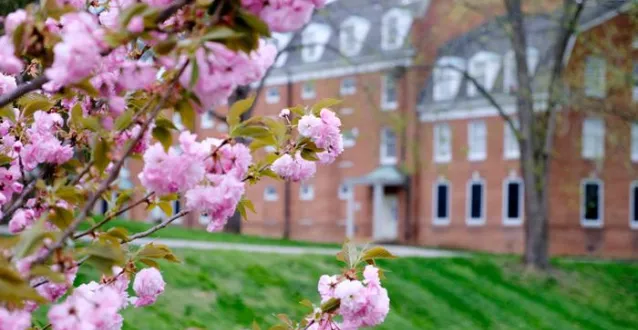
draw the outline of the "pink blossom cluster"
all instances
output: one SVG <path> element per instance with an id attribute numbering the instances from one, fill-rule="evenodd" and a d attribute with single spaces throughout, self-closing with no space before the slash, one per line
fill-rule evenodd
<path id="1" fill-rule="evenodd" d="M 263 21 L 267 23 L 270 29 L 275 32 L 288 32 L 299 29 L 309 21 L 315 8 L 322 8 L 325 4 L 326 0 L 241 0 L 242 6 L 254 14 L 260 17 Z"/>
<path id="2" fill-rule="evenodd" d="M 34 122 L 27 131 L 27 136 L 29 141 L 22 149 L 20 153 L 25 169 L 32 170 L 39 164 L 43 163 L 62 164 L 72 158 L 73 154 L 73 148 L 69 145 L 64 145 L 58 139 L 55 134 L 64 124 L 62 117 L 56 113 L 47 113 L 43 111 L 36 111 L 34 114 Z"/>
<path id="3" fill-rule="evenodd" d="M 137 296 L 131 300 L 136 307 L 140 307 L 150 305 L 154 303 L 160 294 L 164 293 L 165 283 L 161 274 L 158 269 L 150 267 L 152 268 L 146 268 L 137 273 L 133 284 L 133 288 Z"/>
<path id="4" fill-rule="evenodd" d="M 209 110 L 213 106 L 224 104 L 237 86 L 248 85 L 263 78 L 267 69 L 273 64 L 277 51 L 275 46 L 262 40 L 258 49 L 249 54 L 233 51 L 218 43 L 209 42 L 195 52 L 196 64 L 192 63 L 188 65 L 180 78 L 181 85 L 192 90 L 202 103 L 195 106 L 200 112 Z M 191 87 L 191 78 L 194 68 L 198 69 L 198 79 Z"/>
<path id="5" fill-rule="evenodd" d="M 11 219 L 8 224 L 9 229 L 11 233 L 16 234 L 28 228 L 35 223 L 36 219 L 34 210 L 28 209 L 17 209 L 14 213 Z"/>
<path id="6" fill-rule="evenodd" d="M 179 139 L 179 149 L 172 146 L 167 153 L 159 143 L 148 148 L 143 156 L 145 163 L 143 170 L 139 177 L 144 187 L 160 195 L 170 193 L 180 192 L 185 193 L 186 201 L 188 208 L 195 211 L 200 211 L 210 216 L 211 221 L 207 228 L 210 232 L 221 230 L 233 213 L 244 192 L 245 186 L 243 180 L 252 161 L 252 157 L 248 148 L 241 144 L 229 145 L 222 140 L 209 138 L 197 143 L 196 135 L 188 132 L 181 132 Z"/>
<path id="7" fill-rule="evenodd" d="M 17 157 L 22 147 L 22 143 L 16 140 L 15 136 L 9 133 L 13 126 L 9 121 L 2 121 L 0 124 L 0 148 L 4 153 L 6 155 L 13 159 L 8 166 L 0 167 L 0 210 L 2 206 L 11 200 L 14 194 L 20 194 L 23 189 L 23 184 L 19 181 L 21 177 L 21 173 L 19 165 L 18 157 Z M 0 217 L 2 216 L 2 211 L 0 211 Z"/>
<path id="8" fill-rule="evenodd" d="M 311 161 L 303 159 L 300 152 L 297 152 L 293 158 L 290 154 L 285 154 L 277 159 L 272 163 L 271 168 L 274 172 L 284 179 L 296 182 L 303 181 L 311 178 L 316 173 L 316 164 Z"/>
<path id="9" fill-rule="evenodd" d="M 29 312 L 21 310 L 9 310 L 4 308 L 0 306 L 0 330 L 25 330 L 31 328 L 31 315 Z"/>
<path id="10" fill-rule="evenodd" d="M 142 127 L 138 124 L 131 128 L 117 133 L 114 140 L 117 147 L 122 149 L 126 143 L 132 139 L 138 136 L 141 131 Z M 141 154 L 145 152 L 148 148 L 150 143 L 151 137 L 151 129 L 147 129 L 141 139 L 133 148 L 132 152 L 136 154 Z"/>
<path id="11" fill-rule="evenodd" d="M 0 72 L 12 75 L 20 73 L 24 68 L 24 64 L 15 54 L 15 47 L 10 36 L 5 35 L 0 37 Z"/>
<path id="12" fill-rule="evenodd" d="M 315 143 L 317 147 L 325 150 L 317 154 L 320 164 L 331 164 L 343 151 L 343 138 L 340 132 L 341 121 L 334 113 L 328 109 L 322 109 L 319 117 L 309 114 L 304 116 L 299 120 L 298 127 L 298 131 L 301 136 L 308 137 Z"/>
<path id="13" fill-rule="evenodd" d="M 344 278 L 340 279 L 336 276 L 323 275 L 320 279 L 318 286 L 318 290 L 321 296 L 323 302 L 327 301 L 333 298 L 338 299 L 341 303 L 336 313 L 344 318 L 338 328 L 344 330 L 356 330 L 360 328 L 375 326 L 383 322 L 389 311 L 390 305 L 390 301 L 386 289 L 381 286 L 379 275 L 379 270 L 375 266 L 367 265 L 363 273 L 364 281 Z M 325 318 L 321 317 L 314 321 L 313 325 L 310 329 L 318 330 L 323 329 L 331 329 L 329 323 L 334 321 Z"/>

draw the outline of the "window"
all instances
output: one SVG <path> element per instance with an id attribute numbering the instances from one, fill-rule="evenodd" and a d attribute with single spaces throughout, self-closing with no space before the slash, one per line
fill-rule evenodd
<path id="1" fill-rule="evenodd" d="M 398 42 L 399 37 L 398 34 L 398 17 L 394 16 L 389 16 L 386 24 L 387 38 L 387 44 L 390 45 L 396 45 Z"/>
<path id="2" fill-rule="evenodd" d="M 638 229 L 638 181 L 633 181 L 630 186 L 630 204 L 629 208 L 630 212 L 630 218 L 629 220 L 630 228 L 634 229 Z"/>
<path id="3" fill-rule="evenodd" d="M 605 133 L 604 120 L 597 118 L 586 118 L 583 123 L 582 150 L 582 157 L 586 159 L 600 159 L 604 157 L 605 139 Z"/>
<path id="4" fill-rule="evenodd" d="M 364 46 L 364 42 L 368 34 L 372 24 L 368 19 L 357 16 L 351 16 L 344 19 L 341 23 L 339 33 L 339 49 L 342 55 L 347 56 L 355 56 L 359 54 Z"/>
<path id="5" fill-rule="evenodd" d="M 183 130 L 184 128 L 181 118 L 181 116 L 179 113 L 175 112 L 173 115 L 173 123 L 178 130 Z"/>
<path id="6" fill-rule="evenodd" d="M 314 198 L 314 187 L 312 184 L 302 183 L 300 187 L 300 197 L 299 195 L 300 200 L 306 201 L 313 200 Z"/>
<path id="7" fill-rule="evenodd" d="M 469 150 L 468 155 L 468 160 L 473 161 L 478 161 L 486 159 L 486 127 L 485 122 L 481 120 L 473 121 L 468 123 L 468 146 Z"/>
<path id="8" fill-rule="evenodd" d="M 599 57 L 593 56 L 587 56 L 585 64 L 585 74 L 584 78 L 585 90 L 585 95 L 590 97 L 603 98 L 606 94 L 606 65 L 605 60 Z"/>
<path id="9" fill-rule="evenodd" d="M 359 133 L 358 128 L 354 128 L 350 130 L 344 130 L 342 134 L 343 140 L 343 147 L 346 148 L 351 148 L 355 146 L 356 142 L 356 138 L 357 138 Z"/>
<path id="10" fill-rule="evenodd" d="M 582 181 L 581 186 L 581 225 L 585 227 L 602 227 L 603 223 L 603 182 L 597 179 L 587 179 Z"/>
<path id="11" fill-rule="evenodd" d="M 390 128 L 386 127 L 381 130 L 380 162 L 384 165 L 392 165 L 396 164 L 397 160 L 397 142 L 396 133 Z"/>
<path id="12" fill-rule="evenodd" d="M 277 191 L 275 187 L 271 185 L 270 185 L 266 187 L 264 191 L 264 200 L 267 201 L 277 201 L 278 199 L 278 195 Z"/>
<path id="13" fill-rule="evenodd" d="M 520 157 L 520 153 L 519 144 L 516 135 L 514 131 L 511 127 L 508 122 L 504 121 L 504 159 L 517 159 Z M 519 121 L 516 119 L 512 119 L 514 125 L 518 130 L 519 126 Z"/>
<path id="14" fill-rule="evenodd" d="M 434 126 L 434 161 L 438 163 L 442 163 L 451 161 L 452 157 L 451 142 L 451 131 L 450 126 L 446 123 L 439 123 Z"/>
<path id="15" fill-rule="evenodd" d="M 632 97 L 633 101 L 638 101 L 638 62 L 634 62 L 633 68 L 633 72 Z"/>
<path id="16" fill-rule="evenodd" d="M 341 52 L 348 55 L 352 53 L 352 49 L 356 47 L 358 41 L 356 37 L 356 26 L 353 24 L 350 24 L 341 26 L 340 35 L 340 46 Z"/>
<path id="17" fill-rule="evenodd" d="M 466 62 L 463 58 L 457 57 L 443 57 L 436 61 L 436 65 L 433 71 L 433 86 L 432 97 L 434 101 L 447 101 L 455 98 L 459 91 L 463 77 L 461 73 L 465 71 L 466 66 Z"/>
<path id="18" fill-rule="evenodd" d="M 269 87 L 266 92 L 266 103 L 270 104 L 277 103 L 280 101 L 280 95 L 279 88 L 275 86 L 271 87 Z"/>
<path id="19" fill-rule="evenodd" d="M 517 91 L 518 87 L 517 68 L 514 51 L 511 50 L 506 53 L 504 60 L 504 66 L 503 79 L 504 91 L 507 93 L 513 93 Z M 536 67 L 539 61 L 539 51 L 535 48 L 527 48 L 527 61 L 528 71 L 529 75 L 533 75 L 536 70 Z"/>
<path id="20" fill-rule="evenodd" d="M 304 83 L 302 87 L 302 91 L 301 95 L 302 99 L 312 99 L 316 97 L 315 84 L 313 81 L 308 81 Z"/>
<path id="21" fill-rule="evenodd" d="M 354 109 L 352 108 L 343 108 L 338 112 L 342 115 L 350 115 L 354 113 Z"/>
<path id="22" fill-rule="evenodd" d="M 638 162 L 638 122 L 635 122 L 631 124 L 631 160 L 634 162 Z"/>
<path id="23" fill-rule="evenodd" d="M 215 123 L 214 119 L 214 115 L 210 111 L 206 111 L 202 117 L 201 126 L 202 129 L 210 129 L 214 127 Z"/>
<path id="24" fill-rule="evenodd" d="M 433 202 L 433 209 L 434 213 L 433 218 L 433 225 L 445 225 L 449 224 L 450 220 L 450 187 L 449 182 L 444 180 L 440 180 L 434 185 L 433 192 L 434 199 Z"/>
<path id="25" fill-rule="evenodd" d="M 468 225 L 483 225 L 485 222 L 485 196 L 484 181 L 481 179 L 473 179 L 468 182 L 467 191 L 467 217 L 466 221 Z"/>
<path id="26" fill-rule="evenodd" d="M 392 110 L 396 109 L 397 105 L 397 93 L 396 78 L 391 74 L 387 74 L 383 77 L 382 84 L 382 109 L 387 110 Z"/>
<path id="27" fill-rule="evenodd" d="M 341 80 L 340 89 L 340 94 L 343 95 L 350 95 L 355 94 L 356 90 L 356 82 L 355 78 L 351 77 L 347 77 L 349 78 L 344 78 Z"/>
<path id="28" fill-rule="evenodd" d="M 313 31 L 308 31 L 303 34 L 303 39 L 304 44 L 303 51 L 305 53 L 303 57 L 307 59 L 307 61 L 311 61 L 308 59 L 312 59 L 316 57 L 317 49 L 318 45 L 316 44 L 317 42 L 316 33 Z"/>
<path id="29" fill-rule="evenodd" d="M 181 211 L 181 203 L 179 199 L 177 199 L 171 203 L 172 209 L 173 212 L 171 216 L 173 216 L 177 214 Z M 183 223 L 183 218 L 185 217 L 181 217 L 170 223 L 174 224 L 178 224 L 179 225 Z"/>
<path id="30" fill-rule="evenodd" d="M 504 181 L 503 188 L 503 225 L 520 225 L 522 222 L 523 206 L 523 180 L 516 178 L 509 178 Z"/>
<path id="31" fill-rule="evenodd" d="M 325 48 L 325 44 L 329 41 L 332 33 L 331 28 L 328 24 L 311 23 L 301 33 L 302 44 L 301 55 L 303 61 L 308 63 L 311 62 L 316 62 L 320 60 L 323 54 Z"/>
<path id="32" fill-rule="evenodd" d="M 349 184 L 343 183 L 339 186 L 338 191 L 338 196 L 340 200 L 345 200 L 349 199 L 352 195 L 353 191 L 352 192 L 352 188 Z"/>
<path id="33" fill-rule="evenodd" d="M 487 88 L 487 63 L 484 61 L 480 61 L 476 61 L 470 62 L 470 68 L 469 68 L 471 76 L 476 80 L 476 83 L 484 88 Z M 472 82 L 468 82 L 468 96 L 472 96 L 477 95 L 478 91 L 474 83 Z"/>
<path id="34" fill-rule="evenodd" d="M 412 13 L 406 8 L 392 8 L 384 14 L 381 20 L 381 45 L 382 49 L 387 51 L 399 49 L 403 46 L 405 38 L 412 24 Z"/>

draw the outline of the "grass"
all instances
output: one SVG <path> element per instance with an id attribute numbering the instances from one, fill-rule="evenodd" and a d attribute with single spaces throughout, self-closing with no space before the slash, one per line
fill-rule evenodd
<path id="1" fill-rule="evenodd" d="M 376 329 L 408 330 L 437 329 L 582 329 L 603 330 L 635 328 L 638 323 L 638 264 L 606 263 L 581 263 L 555 260 L 555 275 L 550 277 L 522 272 L 514 258 L 481 255 L 470 259 L 432 259 L 404 258 L 385 262 L 381 265 L 388 270 L 384 283 L 391 297 L 391 311 L 385 323 Z M 183 264 L 162 264 L 162 271 L 168 285 L 166 291 L 155 305 L 141 309 L 129 309 L 124 312 L 125 322 L 124 329 L 184 329 L 191 328 L 232 330 L 249 329 L 253 319 L 263 325 L 272 325 L 276 320 L 274 313 L 285 313 L 299 319 L 304 313 L 304 307 L 296 303 L 305 298 L 317 301 L 316 283 L 321 274 L 338 272 L 341 265 L 332 257 L 253 254 L 229 251 L 201 251 L 179 250 L 177 254 L 183 259 Z M 97 278 L 83 271 L 77 278 L 83 281 Z"/>
<path id="2" fill-rule="evenodd" d="M 178 226 L 169 226 L 149 236 L 159 238 L 182 239 L 201 241 L 238 243 L 251 244 L 290 246 L 336 247 L 341 247 L 337 244 L 325 243 L 320 243 L 280 239 L 246 235 L 239 235 L 228 233 L 210 233 L 201 229 L 195 229 Z M 143 232 L 154 225 L 146 222 L 115 219 L 100 227 L 104 230 L 114 227 L 121 227 L 126 229 L 130 233 Z M 80 227 L 81 231 L 90 228 L 89 223 L 83 223 Z M 100 221 L 99 217 L 96 221 Z"/>

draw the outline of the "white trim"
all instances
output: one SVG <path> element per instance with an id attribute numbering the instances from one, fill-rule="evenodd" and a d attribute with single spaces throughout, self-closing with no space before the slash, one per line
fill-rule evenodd
<path id="1" fill-rule="evenodd" d="M 486 222 L 486 196 L 487 190 L 485 186 L 485 180 L 481 178 L 471 178 L 466 185 L 466 226 L 483 226 Z M 471 186 L 476 183 L 481 184 L 482 188 L 481 213 L 481 218 L 475 219 L 471 218 Z"/>
<path id="2" fill-rule="evenodd" d="M 450 224 L 451 214 L 451 185 L 449 181 L 440 177 L 433 185 L 432 188 L 433 193 L 432 198 L 433 207 L 432 211 L 432 224 L 435 226 L 446 226 Z M 439 218 L 437 214 L 438 208 L 439 197 L 438 192 L 438 187 L 442 185 L 447 186 L 447 218 Z"/>
<path id="3" fill-rule="evenodd" d="M 278 195 L 276 187 L 272 185 L 269 185 L 264 188 L 264 192 L 263 195 L 264 201 L 270 201 L 270 202 L 279 200 L 278 199 Z M 268 192 L 269 188 L 272 188 L 274 192 L 275 193 L 270 193 Z"/>
<path id="4" fill-rule="evenodd" d="M 504 127 L 503 144 L 504 156 L 503 154 L 505 160 L 512 160 L 520 158 L 520 146 L 514 130 L 513 131 L 507 121 L 503 121 Z M 514 123 L 514 127 L 520 128 L 519 122 L 517 118 L 511 118 Z M 507 147 L 516 146 L 515 150 Z"/>
<path id="5" fill-rule="evenodd" d="M 345 66 L 341 66 L 328 69 L 327 68 L 290 74 L 273 75 L 264 81 L 264 86 L 281 85 L 287 84 L 289 82 L 299 82 L 311 80 L 318 80 L 342 77 L 375 72 L 390 69 L 397 67 L 408 67 L 412 65 L 413 61 L 411 55 L 409 57 L 390 60 L 373 62 L 362 64 L 353 64 Z M 258 86 L 260 82 L 256 82 L 252 86 Z"/>
<path id="6" fill-rule="evenodd" d="M 280 96 L 280 91 L 278 86 L 271 86 L 266 89 L 266 97 L 265 99 L 267 104 L 274 104 L 279 102 L 281 97 Z M 276 91 L 276 95 L 271 95 L 271 91 Z"/>
<path id="7" fill-rule="evenodd" d="M 341 183 L 338 188 L 338 197 L 341 201 L 342 200 L 346 201 L 350 199 L 351 195 L 353 195 L 353 187 L 350 185 L 346 183 Z M 347 191 L 345 192 L 341 191 L 343 187 L 347 187 Z"/>
<path id="8" fill-rule="evenodd" d="M 387 111 L 396 110 L 398 106 L 398 79 L 391 74 L 393 73 L 387 73 L 382 76 L 381 89 L 381 109 Z M 388 96 L 387 89 L 388 82 L 391 78 L 394 84 L 394 101 L 391 102 L 387 100 Z"/>
<path id="9" fill-rule="evenodd" d="M 397 164 L 398 160 L 397 156 L 398 148 L 398 138 L 396 132 L 390 127 L 382 127 L 381 130 L 379 151 L 380 149 L 380 164 L 385 165 L 393 165 Z M 395 146 L 395 152 L 393 156 L 386 156 L 387 148 L 387 144 L 385 140 L 386 139 L 385 132 L 390 131 L 394 134 Z"/>
<path id="10" fill-rule="evenodd" d="M 306 81 L 302 84 L 301 89 L 301 98 L 305 100 L 312 99 L 316 98 L 316 85 L 315 81 Z M 306 89 L 307 85 L 308 86 L 312 87 L 312 90 Z"/>
<path id="11" fill-rule="evenodd" d="M 314 185 L 312 184 L 307 183 L 303 183 L 300 185 L 299 192 L 299 199 L 302 201 L 309 201 L 314 200 L 315 194 L 314 189 Z"/>
<path id="12" fill-rule="evenodd" d="M 604 184 L 601 179 L 593 178 L 582 179 L 580 186 L 580 222 L 582 227 L 589 228 L 602 228 L 604 224 Z M 598 203 L 599 219 L 595 220 L 585 220 L 585 211 L 584 207 L 585 197 L 585 185 L 593 183 L 599 185 Z"/>
<path id="13" fill-rule="evenodd" d="M 629 227 L 634 230 L 638 230 L 638 221 L 633 221 L 633 214 L 638 211 L 634 209 L 634 205 L 633 201 L 634 197 L 634 188 L 638 187 L 638 180 L 635 180 L 630 183 L 629 200 L 629 211 L 630 209 L 629 216 Z"/>
<path id="14" fill-rule="evenodd" d="M 606 135 L 606 130 L 604 118 L 594 117 L 589 117 L 584 119 L 582 123 L 581 142 L 581 158 L 586 159 L 595 160 L 604 158 L 605 153 Z M 590 145 L 585 141 L 591 141 L 592 145 Z M 600 136 L 596 135 L 600 133 Z"/>
<path id="15" fill-rule="evenodd" d="M 638 122 L 634 122 L 630 124 L 630 158 L 633 163 L 638 162 L 638 126 Z"/>
<path id="16" fill-rule="evenodd" d="M 467 159 L 470 161 L 482 161 L 486 160 L 488 151 L 487 150 L 488 145 L 487 140 L 488 140 L 487 135 L 487 123 L 483 120 L 473 120 L 468 122 L 467 129 L 467 134 L 468 152 Z M 480 126 L 482 131 L 482 140 L 478 140 L 478 134 L 477 130 Z M 479 150 L 478 146 L 482 147 Z"/>
<path id="17" fill-rule="evenodd" d="M 340 84 L 340 95 L 344 96 L 345 95 L 353 95 L 355 94 L 357 89 L 355 77 L 345 77 L 341 79 Z M 352 85 L 350 86 L 344 86 L 344 82 L 348 81 L 348 80 L 352 81 Z"/>
<path id="18" fill-rule="evenodd" d="M 522 179 L 518 177 L 510 177 L 503 180 L 502 193 L 502 210 L 503 226 L 519 226 L 523 223 L 524 203 L 524 183 Z M 508 185 L 512 183 L 519 184 L 519 214 L 518 218 L 509 218 L 507 210 L 509 198 L 509 192 Z"/>
<path id="19" fill-rule="evenodd" d="M 493 106 L 482 103 L 478 106 L 476 102 L 457 102 L 459 103 L 450 104 L 450 109 L 447 109 L 434 112 L 426 110 L 427 105 L 418 107 L 418 111 L 420 112 L 420 121 L 425 122 L 430 122 L 448 120 L 459 120 L 490 117 L 500 116 L 499 111 Z M 535 97 L 534 108 L 534 112 L 545 112 L 547 105 L 547 101 L 546 94 L 539 94 Z M 505 105 L 501 105 L 501 108 L 505 114 L 511 115 L 516 114 L 516 104 L 512 102 Z"/>
<path id="20" fill-rule="evenodd" d="M 445 122 L 441 122 L 435 124 L 433 128 L 433 145 L 434 163 L 449 163 L 452 159 L 452 135 L 450 124 Z M 442 133 L 442 130 L 447 131 L 447 141 L 445 141 L 447 145 L 442 148 L 439 138 Z M 448 153 L 447 155 L 442 155 L 441 152 L 443 149 L 447 149 Z"/>

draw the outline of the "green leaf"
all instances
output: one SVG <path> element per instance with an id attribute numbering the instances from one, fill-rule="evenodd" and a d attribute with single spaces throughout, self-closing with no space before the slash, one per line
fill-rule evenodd
<path id="1" fill-rule="evenodd" d="M 93 132 L 98 132 L 102 129 L 102 125 L 100 123 L 98 118 L 94 117 L 88 117 L 84 118 L 84 116 L 81 120 L 81 124 L 84 128 L 88 129 Z"/>
<path id="2" fill-rule="evenodd" d="M 310 300 L 306 299 L 302 299 L 304 300 L 300 301 L 300 304 L 304 306 L 312 308 L 313 307 L 313 303 Z"/>
<path id="3" fill-rule="evenodd" d="M 111 243 L 111 244 L 101 241 L 97 241 L 79 252 L 87 256 L 88 256 L 87 262 L 91 263 L 97 268 L 105 273 L 111 271 L 113 266 L 123 266 L 125 262 L 125 255 L 120 245 L 116 243 Z"/>
<path id="4" fill-rule="evenodd" d="M 262 36 L 267 37 L 271 36 L 270 30 L 267 24 L 261 19 L 245 10 L 241 9 L 240 12 L 240 16 L 244 21 L 247 25 L 257 32 Z"/>
<path id="5" fill-rule="evenodd" d="M 256 212 L 254 205 L 251 200 L 247 199 L 243 199 L 241 200 L 245 202 L 244 203 L 245 207 L 253 213 L 257 213 Z"/>
<path id="6" fill-rule="evenodd" d="M 170 216 L 173 214 L 173 210 L 172 206 L 170 202 L 163 201 L 156 204 L 164 213 L 165 215 Z"/>
<path id="7" fill-rule="evenodd" d="M 23 40 L 25 35 L 26 25 L 26 23 L 20 23 L 14 30 L 12 37 L 12 41 L 14 45 L 14 49 L 20 51 L 22 51 Z"/>
<path id="8" fill-rule="evenodd" d="M 336 298 L 331 298 L 331 299 L 322 304 L 320 308 L 321 308 L 322 312 L 327 313 L 329 313 L 334 311 L 338 309 L 340 305 L 340 300 Z"/>
<path id="9" fill-rule="evenodd" d="M 169 120 L 163 117 L 160 117 L 155 120 L 156 127 L 161 127 L 172 130 L 177 130 L 177 128 L 172 121 Z"/>
<path id="10" fill-rule="evenodd" d="M 275 325 L 270 327 L 269 330 L 288 330 L 289 328 L 283 325 L 282 325 L 278 324 L 280 325 Z"/>
<path id="11" fill-rule="evenodd" d="M 154 53 L 158 55 L 166 55 L 170 53 L 175 47 L 177 44 L 177 40 L 174 38 L 171 38 L 164 40 L 157 43 L 153 48 Z"/>
<path id="12" fill-rule="evenodd" d="M 55 104 L 47 97 L 41 94 L 37 93 L 29 93 L 22 97 L 18 100 L 18 104 L 22 107 L 22 111 L 21 116 L 24 118 L 28 118 L 32 117 L 35 112 L 39 110 L 46 111 L 50 110 Z"/>
<path id="13" fill-rule="evenodd" d="M 247 220 L 247 216 L 246 211 L 244 204 L 240 201 L 237 206 L 236 209 L 239 213 L 242 219 Z"/>
<path id="14" fill-rule="evenodd" d="M 73 212 L 67 209 L 55 206 L 53 206 L 51 212 L 49 212 L 48 220 L 61 230 L 67 229 L 73 221 Z"/>
<path id="15" fill-rule="evenodd" d="M 79 101 L 72 107 L 71 112 L 71 119 L 72 123 L 73 123 L 79 127 L 82 127 L 83 115 L 83 111 Z"/>
<path id="16" fill-rule="evenodd" d="M 76 187 L 72 186 L 65 186 L 58 188 L 55 192 L 55 196 L 60 198 L 72 204 L 79 204 L 83 199 L 83 195 Z"/>
<path id="17" fill-rule="evenodd" d="M 321 110 L 324 108 L 329 108 L 339 104 L 343 101 L 335 99 L 327 98 L 321 100 L 315 104 L 312 108 L 312 113 L 317 116 L 319 115 Z"/>
<path id="18" fill-rule="evenodd" d="M 45 232 L 44 219 L 40 219 L 30 228 L 26 230 L 20 235 L 20 239 L 15 248 L 14 253 L 14 257 L 18 259 L 24 258 L 24 257 L 33 253 L 40 248 L 43 244 L 44 239 L 48 237 L 51 238 L 53 237 L 53 233 Z"/>
<path id="19" fill-rule="evenodd" d="M 162 244 L 149 243 L 145 245 L 137 251 L 136 255 L 141 262 L 141 259 L 164 259 L 173 262 L 179 262 L 179 260 L 166 245 Z"/>
<path id="20" fill-rule="evenodd" d="M 57 283 L 63 283 L 65 282 L 65 278 L 63 274 L 53 271 L 50 267 L 42 265 L 36 265 L 31 267 L 30 271 L 30 275 L 36 277 L 36 276 L 40 276 L 45 277 L 51 281 Z"/>
<path id="21" fill-rule="evenodd" d="M 117 198 L 115 202 L 115 209 L 119 209 L 127 202 L 131 199 L 133 195 L 133 191 L 131 190 L 124 190 L 119 192 Z"/>
<path id="22" fill-rule="evenodd" d="M 303 149 L 301 152 L 301 157 L 306 160 L 311 161 L 318 161 L 319 159 L 316 154 L 316 152 L 307 149 Z"/>
<path id="23" fill-rule="evenodd" d="M 14 159 L 4 154 L 0 154 L 0 166 L 3 166 L 12 162 L 13 160 Z"/>
<path id="24" fill-rule="evenodd" d="M 91 83 L 89 78 L 87 78 L 75 84 L 74 84 L 70 86 L 81 90 L 88 94 L 89 96 L 96 97 L 100 94 L 99 93 Z"/>
<path id="25" fill-rule="evenodd" d="M 112 227 L 114 228 L 110 228 L 106 233 L 112 236 L 120 239 L 125 241 L 128 240 L 128 231 L 126 228 L 120 227 Z"/>
<path id="26" fill-rule="evenodd" d="M 234 30 L 226 26 L 215 26 L 208 32 L 202 36 L 202 40 L 207 41 L 227 39 L 238 38 L 243 36 L 243 33 Z"/>
<path id="27" fill-rule="evenodd" d="M 152 131 L 152 136 L 162 144 L 165 150 L 169 149 L 173 143 L 172 139 L 172 135 L 170 131 L 164 127 L 160 127 L 156 126 Z"/>
<path id="28" fill-rule="evenodd" d="M 272 143 L 269 144 L 276 144 L 273 135 L 270 130 L 265 127 L 261 126 L 247 126 L 240 124 L 234 128 L 231 132 L 230 136 L 236 138 L 236 137 L 253 138 L 259 138 L 266 139 Z M 270 139 L 267 138 L 270 137 Z"/>
<path id="29" fill-rule="evenodd" d="M 177 104 L 177 109 L 180 114 L 183 125 L 191 131 L 195 131 L 196 127 L 195 123 L 196 121 L 196 113 L 190 102 L 186 101 L 187 100 L 183 100 Z"/>
<path id="30" fill-rule="evenodd" d="M 230 128 L 234 128 L 240 121 L 241 115 L 250 109 L 254 101 L 254 97 L 249 97 L 249 98 L 237 101 L 231 106 L 229 111 L 227 115 L 227 123 Z"/>
<path id="31" fill-rule="evenodd" d="M 15 114 L 13 110 L 13 108 L 10 104 L 0 108 L 0 117 L 2 118 L 6 118 L 15 123 L 16 121 Z"/>
<path id="32" fill-rule="evenodd" d="M 190 89 L 191 88 L 196 84 L 199 77 L 199 66 L 198 62 L 196 58 L 191 58 L 190 64 L 191 63 L 192 64 L 191 75 L 189 85 Z"/>
<path id="33" fill-rule="evenodd" d="M 118 117 L 115 122 L 115 128 L 117 131 L 121 131 L 129 127 L 132 122 L 133 117 L 134 115 L 134 111 L 132 110 L 127 110 Z"/>
<path id="34" fill-rule="evenodd" d="M 151 259 L 143 258 L 139 260 L 139 261 L 147 265 L 148 266 L 153 267 L 159 269 L 159 263 Z"/>
<path id="35" fill-rule="evenodd" d="M 283 141 L 285 138 L 287 127 L 282 121 L 267 117 L 263 119 L 264 123 L 273 133 L 277 142 Z"/>
<path id="36" fill-rule="evenodd" d="M 398 258 L 384 248 L 379 246 L 365 250 L 363 253 L 361 259 L 364 261 L 378 259 L 393 259 Z"/>
<path id="37" fill-rule="evenodd" d="M 94 145 L 92 155 L 92 159 L 95 165 L 99 172 L 103 172 L 108 165 L 109 161 L 108 154 L 109 150 L 109 146 L 108 142 L 104 139 L 97 137 Z"/>

